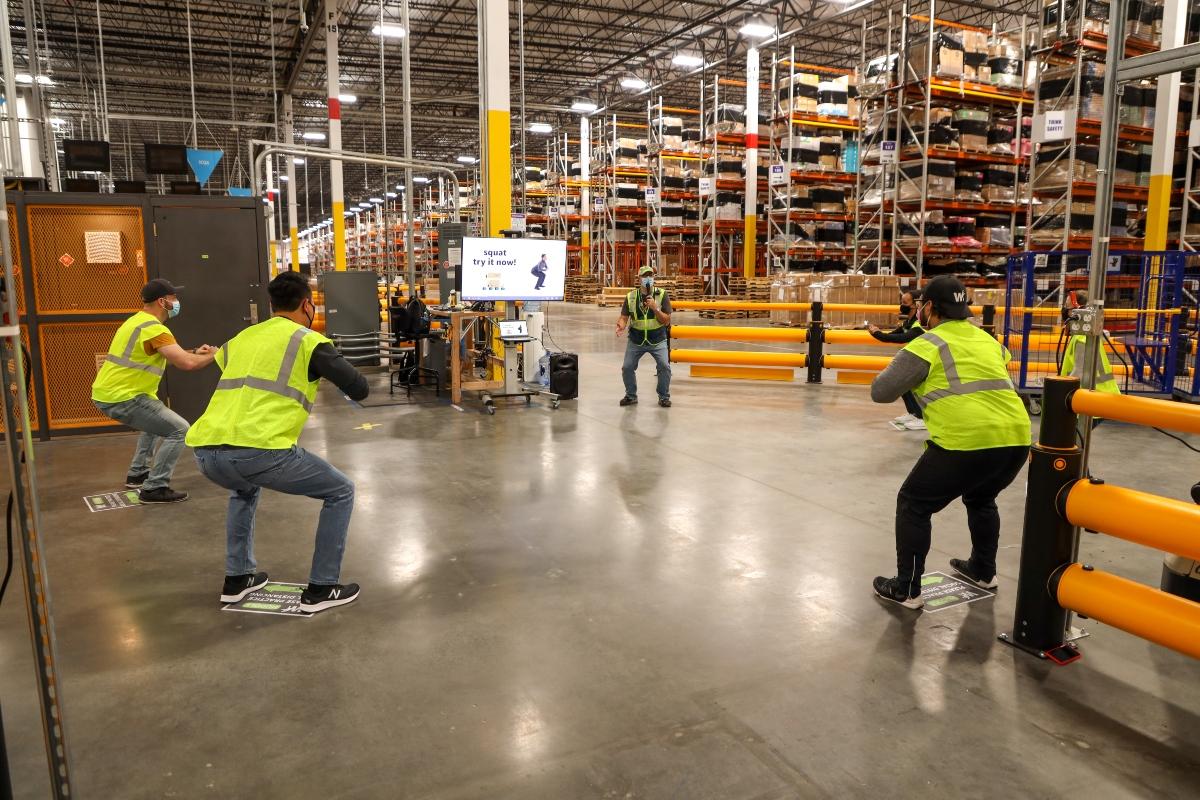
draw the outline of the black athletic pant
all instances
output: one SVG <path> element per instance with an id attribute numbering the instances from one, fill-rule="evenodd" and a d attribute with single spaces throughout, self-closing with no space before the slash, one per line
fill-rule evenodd
<path id="1" fill-rule="evenodd" d="M 907 477 L 898 494 L 896 520 L 897 571 L 901 584 L 908 584 L 910 597 L 918 593 L 927 555 L 931 545 L 931 516 L 942 510 L 952 501 L 961 497 L 966 508 L 972 543 L 971 569 L 979 578 L 989 578 L 995 575 L 1000 526 L 1000 519 L 995 499 L 1018 475 L 1027 458 L 1029 448 L 1024 446 L 967 451 L 949 451 L 929 442 L 926 450 Z"/>

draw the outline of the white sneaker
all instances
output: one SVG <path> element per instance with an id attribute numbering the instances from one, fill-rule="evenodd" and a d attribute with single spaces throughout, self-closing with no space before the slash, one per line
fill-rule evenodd
<path id="1" fill-rule="evenodd" d="M 912 415 L 906 414 L 890 420 L 888 424 L 898 431 L 903 431 L 907 429 L 907 424 L 915 419 Z"/>
<path id="2" fill-rule="evenodd" d="M 914 418 L 904 425 L 904 429 L 910 431 L 923 431 L 927 430 L 926 423 L 921 419 Z"/>

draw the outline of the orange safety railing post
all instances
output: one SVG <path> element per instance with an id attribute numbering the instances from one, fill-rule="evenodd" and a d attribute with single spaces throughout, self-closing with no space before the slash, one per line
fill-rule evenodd
<path id="1" fill-rule="evenodd" d="M 1078 388 L 1079 378 L 1054 376 L 1046 379 L 1044 387 L 1042 421 L 1038 439 L 1031 450 L 1015 616 L 1012 632 L 999 635 L 1001 640 L 1044 658 L 1047 652 L 1062 646 L 1066 640 L 1067 613 L 1048 588 L 1052 575 L 1073 561 L 1077 536 L 1076 528 L 1058 511 L 1058 501 L 1063 492 L 1079 479 L 1082 472 L 1082 452 L 1076 441 L 1076 415 L 1070 406 L 1071 393 Z"/>

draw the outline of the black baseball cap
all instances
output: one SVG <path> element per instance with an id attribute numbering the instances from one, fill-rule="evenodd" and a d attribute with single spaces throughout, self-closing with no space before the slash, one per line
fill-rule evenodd
<path id="1" fill-rule="evenodd" d="M 145 304 L 164 297 L 177 294 L 177 292 L 185 287 L 179 286 L 175 286 L 165 279 L 161 278 L 157 278 L 147 282 L 140 293 Z"/>
<path id="2" fill-rule="evenodd" d="M 972 316 L 969 304 L 967 289 L 958 279 L 948 275 L 943 275 L 935 278 L 925 286 L 921 300 L 931 302 L 938 317 L 950 320 L 963 320 Z"/>

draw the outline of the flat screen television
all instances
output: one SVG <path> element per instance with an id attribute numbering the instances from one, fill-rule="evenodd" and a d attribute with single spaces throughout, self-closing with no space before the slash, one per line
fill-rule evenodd
<path id="1" fill-rule="evenodd" d="M 64 154 L 64 168 L 68 171 L 87 171 L 106 172 L 110 171 L 110 146 L 108 142 L 95 140 L 80 140 L 68 139 L 62 141 Z"/>
<path id="2" fill-rule="evenodd" d="M 462 246 L 462 262 L 459 268 L 462 282 L 462 298 L 471 301 L 548 301 L 564 299 L 566 268 L 566 244 L 564 240 L 542 239 L 464 238 Z"/>
<path id="3" fill-rule="evenodd" d="M 187 174 L 189 170 L 186 146 L 181 144 L 170 144 L 144 143 L 145 159 L 145 170 L 147 175 L 174 175 Z"/>

